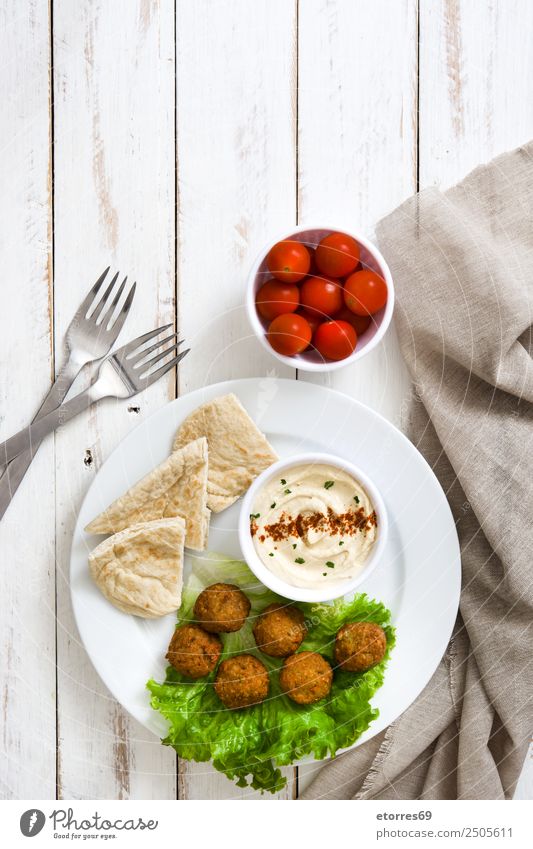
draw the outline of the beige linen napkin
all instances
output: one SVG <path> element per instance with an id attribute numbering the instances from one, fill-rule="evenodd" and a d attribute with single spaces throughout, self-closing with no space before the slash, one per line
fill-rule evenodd
<path id="1" fill-rule="evenodd" d="M 522 766 L 533 727 L 533 371 L 532 350 L 533 294 L 533 147 L 532 143 L 475 170 L 459 185 L 444 193 L 430 189 L 412 198 L 380 223 L 377 233 L 381 248 L 390 265 L 397 290 L 396 320 L 401 347 L 415 385 L 409 435 L 436 472 L 452 508 L 461 545 L 463 575 L 460 614 L 450 646 L 435 675 L 414 704 L 382 734 L 324 767 L 302 798 L 427 799 L 510 799 Z"/>

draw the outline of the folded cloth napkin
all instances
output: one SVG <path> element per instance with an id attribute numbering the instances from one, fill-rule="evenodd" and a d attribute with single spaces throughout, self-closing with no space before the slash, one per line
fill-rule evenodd
<path id="1" fill-rule="evenodd" d="M 459 617 L 447 653 L 429 684 L 410 708 L 384 732 L 362 746 L 331 761 L 312 783 L 302 798 L 411 799 L 502 799 L 512 797 L 533 728 L 533 344 L 533 146 L 532 142 L 475 170 L 459 185 L 443 193 L 431 188 L 413 197 L 381 222 L 377 231 L 379 243 L 390 264 L 398 296 L 396 320 L 402 351 L 415 384 L 409 435 L 435 471 L 446 494 L 455 519 L 461 547 L 463 576 Z"/>

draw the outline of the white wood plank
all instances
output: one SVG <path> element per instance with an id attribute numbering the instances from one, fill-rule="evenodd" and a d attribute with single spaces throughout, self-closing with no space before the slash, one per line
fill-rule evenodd
<path id="1" fill-rule="evenodd" d="M 299 23 L 298 173 L 299 223 L 320 226 L 335 226 L 361 232 L 372 238 L 375 223 L 416 190 L 417 148 L 417 11 L 415 1 L 354 3 L 349 0 L 307 0 L 300 4 Z M 342 391 L 374 408 L 401 427 L 410 384 L 398 347 L 395 333 L 392 327 L 383 344 L 358 363 L 336 372 L 316 376 L 300 371 L 298 379 L 309 380 Z M 311 763 L 299 768 L 299 793 L 318 775 L 320 764 Z"/>
<path id="2" fill-rule="evenodd" d="M 299 98 L 298 102 L 299 222 L 357 230 L 371 236 L 376 222 L 416 189 L 417 17 L 415 0 L 401 0 L 393 4 L 385 0 L 369 3 L 354 3 L 349 0 L 308 0 L 300 5 L 299 28 Z M 409 386 L 393 329 L 381 346 L 358 363 L 336 372 L 313 376 L 301 371 L 300 378 L 338 389 L 368 404 L 397 423 L 401 423 L 401 411 Z"/>
<path id="3" fill-rule="evenodd" d="M 0 231 L 2 235 L 2 281 L 0 285 L 3 307 L 0 313 L 0 417 L 2 440 L 29 422 L 49 388 L 53 365 L 51 249 L 49 64 L 50 60 L 49 13 L 47 4 L 32 0 L 22 5 L 15 0 L 6 0 L 0 10 L 0 40 L 2 104 L 0 123 Z M 55 798 L 55 718 L 54 511 L 53 442 L 49 440 L 40 451 L 0 525 L 0 592 L 2 615 L 0 620 L 2 725 L 0 780 L 1 798 Z"/>
<path id="4" fill-rule="evenodd" d="M 295 144 L 296 24 L 293 4 L 278 0 L 233 0 L 229 3 L 213 3 L 208 0 L 178 0 L 176 22 L 177 80 L 179 324 L 188 342 L 194 346 L 194 355 L 186 359 L 180 372 L 180 392 L 187 392 L 200 386 L 237 377 L 260 376 L 274 371 L 277 375 L 294 376 L 293 369 L 286 369 L 260 348 L 247 322 L 243 305 L 247 274 L 259 250 L 279 231 L 292 226 L 295 220 Z"/>
<path id="5" fill-rule="evenodd" d="M 533 6 L 529 0 L 508 0 L 504 3 L 487 3 L 482 0 L 422 0 L 420 8 L 420 135 L 419 142 L 420 186 L 439 185 L 444 188 L 461 180 L 471 169 L 503 152 L 514 148 L 533 137 L 533 101 L 531 97 L 531 80 L 533 76 L 533 49 L 529 35 L 533 28 Z M 530 749 L 516 792 L 516 798 L 530 798 L 533 785 L 533 757 Z"/>
<path id="6" fill-rule="evenodd" d="M 533 27 L 533 4 L 527 0 L 508 0 L 504 3 L 488 3 L 482 0 L 422 0 L 420 8 L 420 188 L 432 185 L 446 187 L 458 181 L 471 169 L 504 151 L 515 147 L 533 137 L 533 100 L 531 96 L 531 83 L 533 67 L 533 49 L 529 35 Z"/>
<path id="7" fill-rule="evenodd" d="M 54 8 L 55 182 L 55 272 L 57 357 L 61 360 L 61 344 L 67 324 L 85 292 L 108 263 L 138 282 L 134 306 L 121 337 L 124 341 L 174 318 L 174 217 L 175 191 L 174 97 L 174 6 L 172 1 L 116 0 L 112 3 L 55 1 Z M 59 792 L 63 798 L 176 798 L 175 754 L 133 721 L 110 696 L 97 676 L 80 643 L 71 612 L 69 592 L 69 553 L 73 526 L 81 500 L 101 462 L 132 427 L 174 395 L 174 376 L 168 377 L 131 402 L 104 403 L 57 433 L 57 560 Z"/>
<path id="8" fill-rule="evenodd" d="M 176 24 L 177 64 L 178 214 L 179 323 L 184 335 L 193 346 L 193 354 L 184 361 L 180 376 L 180 392 L 233 377 L 294 374 L 293 370 L 283 369 L 262 349 L 248 327 L 243 307 L 246 276 L 258 250 L 278 231 L 293 226 L 295 219 L 295 136 L 296 34 L 295 5 L 281 0 L 233 0 L 229 3 L 214 3 L 203 0 L 178 0 Z M 179 798 L 256 797 L 260 794 L 240 793 L 227 779 L 203 765 L 180 763 Z M 291 796 L 295 787 L 291 781 L 282 797 Z"/>

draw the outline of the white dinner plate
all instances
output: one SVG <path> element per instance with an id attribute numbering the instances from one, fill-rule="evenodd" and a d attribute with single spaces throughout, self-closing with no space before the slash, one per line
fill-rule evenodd
<path id="1" fill-rule="evenodd" d="M 160 737 L 166 734 L 166 721 L 150 708 L 147 679 L 164 680 L 166 663 L 164 657 L 175 623 L 175 614 L 154 621 L 122 614 L 105 599 L 88 576 L 87 553 L 103 538 L 85 534 L 84 526 L 141 477 L 168 456 L 175 431 L 183 419 L 204 402 L 229 392 L 235 393 L 282 458 L 308 451 L 325 451 L 347 459 L 365 471 L 380 490 L 388 509 L 390 526 L 388 542 L 380 562 L 359 590 L 389 606 L 398 637 L 382 686 L 372 701 L 381 713 L 355 745 L 373 737 L 405 711 L 426 685 L 445 651 L 457 613 L 461 578 L 459 546 L 454 522 L 442 488 L 424 458 L 401 432 L 371 409 L 342 394 L 307 382 L 270 378 L 227 381 L 198 390 L 167 404 L 130 433 L 101 467 L 82 505 L 74 534 L 71 555 L 71 589 L 74 612 L 81 639 L 97 671 L 109 690 L 131 715 Z M 208 549 L 240 558 L 237 530 L 239 502 L 212 517 Z"/>

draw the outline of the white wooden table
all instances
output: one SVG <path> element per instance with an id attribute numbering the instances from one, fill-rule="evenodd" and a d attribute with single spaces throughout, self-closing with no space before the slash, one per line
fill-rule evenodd
<path id="1" fill-rule="evenodd" d="M 153 387 L 133 403 L 107 403 L 47 439 L 0 527 L 2 761 L 0 794 L 5 798 L 219 798 L 249 796 L 207 766 L 181 763 L 129 717 L 103 687 L 79 642 L 71 611 L 68 574 L 71 533 L 80 502 L 103 459 L 133 426 L 174 396 L 225 378 L 296 373 L 282 369 L 251 337 L 242 306 L 245 275 L 257 251 L 272 234 L 297 222 L 336 222 L 371 233 L 375 222 L 421 186 L 453 184 L 476 164 L 533 137 L 533 47 L 533 4 L 526 0 L 162 0 L 0 0 L 0 58 L 2 84 L 0 183 L 1 297 L 0 419 L 3 438 L 26 423 L 35 411 L 63 357 L 64 331 L 82 296 L 108 263 L 137 280 L 138 289 L 127 335 L 175 320 L 194 349 L 177 374 Z M 393 335 L 362 363 L 320 380 L 362 400 L 400 424 L 406 379 Z M 291 771 L 283 798 L 295 797 L 311 770 Z M 524 777 L 520 794 L 533 796 L 532 770 Z"/>

